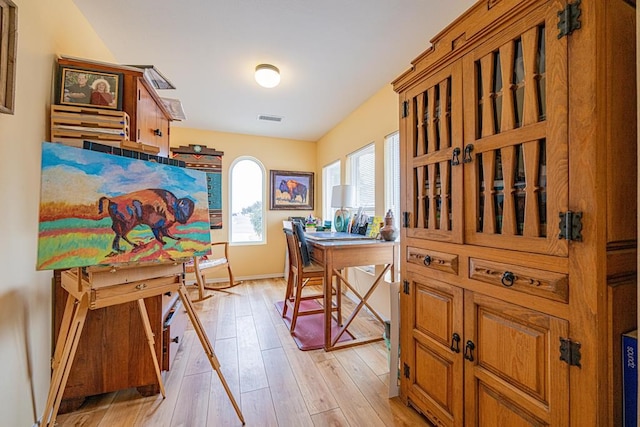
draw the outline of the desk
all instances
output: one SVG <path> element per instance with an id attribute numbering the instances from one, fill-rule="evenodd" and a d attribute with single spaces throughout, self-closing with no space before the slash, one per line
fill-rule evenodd
<path id="1" fill-rule="evenodd" d="M 325 301 L 331 301 L 332 278 L 335 274 L 337 280 L 341 280 L 360 300 L 356 307 L 332 337 L 331 324 L 332 319 L 331 304 L 324 303 L 324 347 L 325 351 L 381 340 L 383 336 L 369 337 L 357 337 L 353 340 L 338 343 L 338 339 L 346 330 L 363 306 L 367 306 L 382 324 L 383 320 L 367 302 L 367 300 L 382 280 L 387 271 L 391 270 L 392 278 L 395 279 L 398 260 L 399 242 L 390 242 L 370 239 L 358 240 L 333 240 L 327 241 L 310 239 L 306 240 L 311 251 L 311 258 L 317 263 L 324 266 L 325 273 L 323 290 Z M 362 297 L 346 279 L 342 270 L 349 267 L 365 266 L 363 265 L 383 265 L 384 267 L 368 291 Z"/>

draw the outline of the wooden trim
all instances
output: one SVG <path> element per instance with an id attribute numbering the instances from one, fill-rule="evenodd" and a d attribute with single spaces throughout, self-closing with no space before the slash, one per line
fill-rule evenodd
<path id="1" fill-rule="evenodd" d="M 15 90 L 15 78 L 16 66 L 17 44 L 17 6 L 10 0 L 0 0 L 0 113 L 10 114 L 14 114 Z"/>

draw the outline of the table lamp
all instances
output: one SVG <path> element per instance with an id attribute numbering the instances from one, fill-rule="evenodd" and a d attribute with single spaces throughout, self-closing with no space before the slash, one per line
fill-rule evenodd
<path id="1" fill-rule="evenodd" d="M 348 228 L 349 218 L 349 208 L 353 207 L 355 200 L 355 187 L 351 185 L 337 185 L 332 188 L 331 208 L 338 208 L 334 216 L 334 226 L 336 231 L 341 232 L 346 232 Z"/>

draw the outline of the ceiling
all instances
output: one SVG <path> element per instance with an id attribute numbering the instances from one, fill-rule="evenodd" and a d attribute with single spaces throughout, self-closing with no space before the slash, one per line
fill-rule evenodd
<path id="1" fill-rule="evenodd" d="M 305 0 L 165 0 L 73 0 L 120 64 L 153 65 L 176 86 L 176 90 L 158 90 L 161 97 L 180 99 L 188 119 L 171 125 L 209 130 L 301 140 L 316 141 L 365 101 L 409 68 L 412 60 L 425 50 L 434 36 L 472 4 L 474 0 L 325 0 L 312 2 Z M 282 81 L 278 87 L 269 90 L 258 86 L 253 77 L 255 66 L 261 63 L 270 63 L 280 68 Z M 257 120 L 259 115 L 283 117 L 281 122 Z"/>

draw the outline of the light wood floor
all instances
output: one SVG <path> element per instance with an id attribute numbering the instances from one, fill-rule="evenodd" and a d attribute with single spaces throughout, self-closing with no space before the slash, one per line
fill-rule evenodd
<path id="1" fill-rule="evenodd" d="M 215 296 L 195 305 L 201 321 L 220 361 L 223 373 L 243 413 L 247 426 L 431 426 L 424 418 L 397 398 L 388 399 L 389 369 L 384 341 L 328 352 L 321 350 L 300 352 L 273 303 L 283 299 L 285 283 L 282 279 L 246 281 L 225 292 L 214 292 Z M 211 367 L 194 330 L 189 326 L 171 369 L 164 374 L 166 400 L 160 395 L 143 398 L 134 388 L 89 398 L 78 411 L 57 416 L 58 426 L 99 426 L 103 427 L 126 426 L 181 426 L 188 427 L 241 425 L 216 373 Z M 357 327 L 366 329 L 374 326 L 375 322 L 363 320 Z"/>

